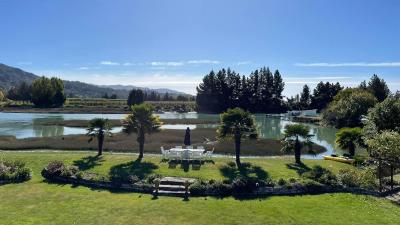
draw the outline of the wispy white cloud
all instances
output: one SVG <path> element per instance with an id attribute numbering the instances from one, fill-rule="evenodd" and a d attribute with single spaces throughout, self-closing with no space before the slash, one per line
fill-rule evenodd
<path id="1" fill-rule="evenodd" d="M 236 64 L 240 66 L 241 65 L 248 65 L 252 63 L 251 61 L 240 61 Z"/>
<path id="2" fill-rule="evenodd" d="M 154 61 L 147 64 L 150 64 L 148 65 L 155 66 L 183 66 L 184 64 L 184 62 L 180 61 L 165 61 L 167 62 L 159 61 Z"/>
<path id="3" fill-rule="evenodd" d="M 189 64 L 220 64 L 220 61 L 214 60 L 202 59 L 204 60 L 190 60 L 186 62 Z"/>
<path id="4" fill-rule="evenodd" d="M 112 66 L 116 66 L 120 65 L 120 63 L 111 61 L 101 61 L 100 64 L 103 65 Z"/>
<path id="5" fill-rule="evenodd" d="M 297 63 L 293 64 L 296 66 L 305 67 L 400 67 L 400 62 L 376 62 L 372 63 L 362 62 L 339 63 L 326 63 L 322 62 L 324 63 Z"/>
<path id="6" fill-rule="evenodd" d="M 34 63 L 27 61 L 22 61 L 17 63 L 19 65 L 31 65 Z"/>
<path id="7" fill-rule="evenodd" d="M 335 76 L 325 75 L 323 76 L 317 76 L 313 77 L 303 76 L 288 76 L 284 79 L 291 80 L 325 80 L 346 80 L 354 78 L 351 76 Z"/>
<path id="8" fill-rule="evenodd" d="M 89 70 L 91 68 L 87 67 L 83 67 L 85 66 L 77 68 L 79 70 Z"/>
<path id="9" fill-rule="evenodd" d="M 142 66 L 161 67 L 178 67 L 188 65 L 210 64 L 220 64 L 220 61 L 214 60 L 204 59 L 200 59 L 202 60 L 198 60 L 178 61 L 160 61 L 140 62 L 135 63 L 133 62 L 124 62 L 106 61 L 102 61 L 101 60 L 100 65 L 111 66 L 120 66 L 118 65 L 127 66 Z M 242 64 L 245 63 L 250 63 L 248 62 L 241 62 Z"/>

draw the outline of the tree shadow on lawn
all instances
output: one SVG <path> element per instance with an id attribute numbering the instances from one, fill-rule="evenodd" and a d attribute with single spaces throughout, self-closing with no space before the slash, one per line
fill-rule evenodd
<path id="1" fill-rule="evenodd" d="M 145 178 L 149 175 L 153 173 L 153 171 L 159 168 L 157 165 L 151 162 L 144 162 L 140 160 L 136 160 L 127 163 L 116 165 L 111 167 L 109 174 L 111 178 L 116 177 L 120 177 L 125 178 L 132 175 L 136 176 L 140 179 L 144 179 Z"/>
<path id="2" fill-rule="evenodd" d="M 220 167 L 220 173 L 230 181 L 232 181 L 239 177 L 250 178 L 255 178 L 261 180 L 266 180 L 270 177 L 267 171 L 266 171 L 262 168 L 259 166 L 253 165 L 250 163 L 242 163 L 242 166 L 239 168 L 237 168 L 235 163 L 232 162 Z"/>
<path id="3" fill-rule="evenodd" d="M 79 169 L 79 170 L 83 171 L 91 169 L 97 166 L 101 165 L 102 162 L 104 162 L 104 158 L 101 156 L 95 155 L 97 156 L 88 156 L 84 157 L 81 159 L 73 161 L 73 165 L 78 167 Z"/>
<path id="4" fill-rule="evenodd" d="M 115 194 L 121 194 L 132 193 L 139 194 L 139 198 L 140 197 L 145 193 L 139 193 L 132 190 L 129 190 L 117 188 L 110 188 L 98 187 L 90 186 L 82 184 L 72 183 L 68 183 L 60 181 L 52 181 L 44 179 L 42 182 L 47 184 L 50 185 L 55 185 L 61 187 L 69 187 L 74 189 L 79 187 L 83 187 L 92 190 L 90 191 L 105 192 L 109 192 Z"/>
<path id="5" fill-rule="evenodd" d="M 206 163 L 210 163 L 215 164 L 214 161 L 210 160 L 194 161 L 183 161 L 171 160 L 166 162 L 168 162 L 168 168 L 171 169 L 176 169 L 179 164 L 180 166 L 180 168 L 183 169 L 184 172 L 188 172 L 190 170 L 190 166 L 192 170 L 200 170 L 202 165 L 203 165 Z"/>
<path id="6" fill-rule="evenodd" d="M 286 167 L 289 169 L 294 170 L 300 175 L 306 172 L 311 170 L 312 169 L 305 164 L 301 162 L 300 164 L 296 163 L 290 163 L 286 164 Z"/>

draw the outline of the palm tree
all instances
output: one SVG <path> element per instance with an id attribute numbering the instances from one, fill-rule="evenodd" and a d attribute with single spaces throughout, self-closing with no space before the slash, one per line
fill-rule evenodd
<path id="1" fill-rule="evenodd" d="M 362 145 L 362 129 L 358 127 L 354 128 L 343 128 L 339 130 L 336 134 L 336 143 L 339 147 L 343 149 L 347 149 L 349 152 L 349 154 L 352 158 L 355 154 L 355 150 L 357 145 Z"/>
<path id="2" fill-rule="evenodd" d="M 90 121 L 88 126 L 86 135 L 90 137 L 89 142 L 90 142 L 94 139 L 92 138 L 97 138 L 98 142 L 98 156 L 102 155 L 103 147 L 105 136 L 111 136 L 111 128 L 110 123 L 108 119 L 100 118 L 95 118 Z"/>
<path id="3" fill-rule="evenodd" d="M 295 161 L 297 164 L 301 164 L 301 150 L 303 146 L 307 146 L 309 147 L 309 151 L 312 152 L 312 146 L 311 137 L 314 135 L 310 135 L 310 130 L 308 126 L 300 124 L 290 124 L 285 126 L 284 135 L 284 137 L 282 141 L 283 146 L 282 150 L 285 152 L 292 152 L 294 149 L 295 157 Z"/>
<path id="4" fill-rule="evenodd" d="M 137 134 L 137 141 L 139 144 L 139 158 L 138 156 L 139 162 L 143 157 L 145 137 L 146 134 L 150 134 L 159 131 L 162 124 L 158 116 L 153 115 L 154 107 L 145 103 L 141 103 L 143 104 L 134 105 L 130 108 L 132 109 L 131 113 L 124 118 L 122 122 L 123 124 L 123 132 L 128 134 L 135 133 Z"/>
<path id="5" fill-rule="evenodd" d="M 242 138 L 246 138 L 248 137 L 253 138 L 257 138 L 257 131 L 254 118 L 250 113 L 240 108 L 236 108 L 232 109 L 229 109 L 224 113 L 221 114 L 221 124 L 217 131 L 219 138 L 233 137 L 235 143 L 236 161 L 237 168 L 241 167 L 240 156 L 241 142 Z"/>

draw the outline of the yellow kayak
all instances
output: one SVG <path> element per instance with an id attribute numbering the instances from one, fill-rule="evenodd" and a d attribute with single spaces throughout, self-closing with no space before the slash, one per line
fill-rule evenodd
<path id="1" fill-rule="evenodd" d="M 342 157 L 328 156 L 324 156 L 322 157 L 326 160 L 329 160 L 336 161 L 344 163 L 352 164 L 356 161 L 353 159 Z"/>

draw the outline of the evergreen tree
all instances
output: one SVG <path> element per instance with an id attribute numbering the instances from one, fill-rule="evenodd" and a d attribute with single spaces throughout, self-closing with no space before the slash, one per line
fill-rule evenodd
<path id="1" fill-rule="evenodd" d="M 273 76 L 269 69 L 264 67 L 259 70 L 253 71 L 248 78 L 240 75 L 231 69 L 222 69 L 215 73 L 212 71 L 203 78 L 203 82 L 197 87 L 197 94 L 196 101 L 199 111 L 204 112 L 220 112 L 225 111 L 230 108 L 240 107 L 251 112 L 282 112 L 284 107 L 282 97 L 282 93 L 284 86 L 284 84 L 278 70 Z"/>
<path id="2" fill-rule="evenodd" d="M 283 100 L 282 91 L 283 93 L 285 83 L 284 83 L 279 71 L 277 70 L 276 70 L 273 77 L 273 81 L 272 100 L 272 108 L 271 112 L 275 113 L 279 113 L 282 112 L 283 106 Z"/>
<path id="3" fill-rule="evenodd" d="M 129 94 L 127 102 L 127 105 L 131 107 L 133 105 L 140 104 L 144 102 L 144 94 L 142 90 L 136 89 L 132 89 Z"/>
<path id="4" fill-rule="evenodd" d="M 383 79 L 381 79 L 375 74 L 374 74 L 368 83 L 367 89 L 376 97 L 379 102 L 381 102 L 387 98 L 390 94 L 390 91 L 386 83 Z"/>
<path id="5" fill-rule="evenodd" d="M 344 88 L 338 83 L 335 84 L 328 82 L 325 83 L 321 82 L 320 83 L 319 82 L 314 90 L 313 95 L 311 99 L 311 106 L 310 108 L 316 109 L 320 111 L 326 108 L 329 103 L 333 101 L 334 97 Z"/>
<path id="6" fill-rule="evenodd" d="M 308 85 L 304 85 L 303 89 L 300 95 L 300 103 L 301 109 L 306 110 L 307 108 L 308 110 L 311 102 L 311 99 L 310 90 Z"/>

